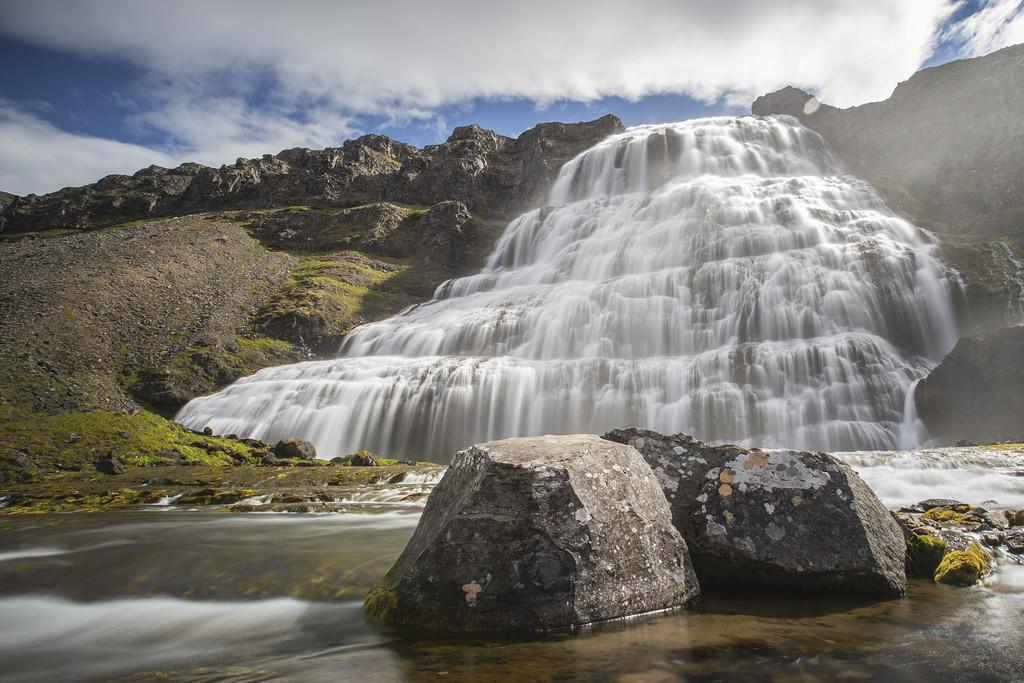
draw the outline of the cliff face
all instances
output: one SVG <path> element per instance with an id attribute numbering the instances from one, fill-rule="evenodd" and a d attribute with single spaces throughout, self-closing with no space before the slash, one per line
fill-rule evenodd
<path id="1" fill-rule="evenodd" d="M 1020 441 L 1024 435 L 1024 325 L 1002 329 L 987 335 L 963 338 L 936 369 L 917 385 L 915 396 L 920 418 L 929 426 L 931 435 L 949 443 L 962 438 L 977 442 L 1011 440 Z"/>
<path id="2" fill-rule="evenodd" d="M 804 106 L 811 96 L 791 87 L 756 99 L 751 108 L 754 115 L 791 114 L 823 135 L 853 173 L 876 184 L 896 207 L 912 213 L 928 227 L 960 227 L 972 233 L 991 234 L 1024 233 L 1024 92 L 1024 45 L 1017 45 L 980 58 L 957 61 L 920 71 L 898 86 L 887 100 L 841 110 L 823 103 L 816 111 Z"/>
<path id="3" fill-rule="evenodd" d="M 624 130 L 621 121 L 609 114 L 594 121 L 575 124 L 543 123 L 513 139 L 473 126 L 457 128 L 445 143 L 420 149 L 380 135 L 369 135 L 345 142 L 341 147 L 318 150 L 297 148 L 256 159 L 240 159 L 234 164 L 216 169 L 189 162 L 173 169 L 151 166 L 130 176 L 110 175 L 91 185 L 64 189 L 42 196 L 0 197 L 0 232 L 20 232 L 56 229 L 90 229 L 154 217 L 183 215 L 216 210 L 278 207 L 298 204 L 335 207 L 349 207 L 383 201 L 427 206 L 446 200 L 462 201 L 471 211 L 487 218 L 507 217 L 535 201 L 563 163 L 605 136 Z"/>
<path id="4" fill-rule="evenodd" d="M 976 334 L 1023 321 L 1018 314 L 1019 284 L 1024 272 L 1024 148 L 1024 44 L 973 59 L 961 60 L 919 71 L 897 87 L 889 99 L 842 110 L 822 103 L 792 86 L 756 99 L 751 108 L 754 115 L 789 114 L 823 135 L 851 172 L 873 184 L 890 206 L 938 235 L 945 261 L 959 272 L 966 287 L 959 318 L 964 332 Z"/>

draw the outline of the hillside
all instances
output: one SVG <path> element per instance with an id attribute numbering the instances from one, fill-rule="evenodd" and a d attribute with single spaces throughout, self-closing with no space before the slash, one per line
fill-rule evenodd
<path id="1" fill-rule="evenodd" d="M 48 467 L 57 455 L 39 451 L 23 437 L 25 424 L 58 425 L 86 416 L 125 429 L 119 413 L 135 414 L 146 430 L 190 400 L 267 366 L 334 354 L 343 335 L 357 325 L 387 316 L 429 297 L 442 281 L 477 268 L 511 213 L 533 201 L 565 160 L 623 126 L 612 116 L 581 124 L 543 124 L 512 140 L 474 126 L 457 129 L 448 142 L 421 150 L 376 135 L 349 142 L 337 150 L 294 150 L 213 170 L 191 164 L 172 170 L 152 168 L 47 195 L 14 198 L 0 217 L 5 229 L 0 244 L 0 424 L 0 459 L 11 462 L 25 454 L 34 466 Z M 110 449 L 98 436 L 97 452 Z M 46 415 L 60 416 L 64 422 L 40 419 Z"/>

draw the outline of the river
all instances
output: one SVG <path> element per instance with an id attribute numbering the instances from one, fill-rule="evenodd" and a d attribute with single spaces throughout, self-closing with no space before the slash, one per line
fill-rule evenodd
<path id="1" fill-rule="evenodd" d="M 361 491 L 346 512 L 327 514 L 261 514 L 155 507 L 134 511 L 0 517 L 0 669 L 3 681 L 203 681 L 582 680 L 651 682 L 688 680 L 789 681 L 879 680 L 892 681 L 1019 681 L 1024 665 L 1024 570 L 1007 556 L 985 584 L 964 590 L 913 579 L 907 598 L 871 604 L 804 596 L 709 595 L 694 609 L 615 622 L 537 639 L 451 639 L 427 633 L 399 634 L 366 622 L 361 611 L 362 596 L 396 558 L 415 528 L 423 502 L 409 503 L 402 485 Z M 891 507 L 929 496 L 950 496 L 991 507 L 1024 507 L 1024 457 L 1016 453 L 976 449 L 939 449 L 913 452 L 843 454 Z"/>

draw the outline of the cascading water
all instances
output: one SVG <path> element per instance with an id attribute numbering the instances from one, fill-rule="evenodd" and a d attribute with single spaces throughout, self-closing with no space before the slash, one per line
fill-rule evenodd
<path id="1" fill-rule="evenodd" d="M 341 454 L 362 448 L 389 454 L 446 459 L 458 449 L 485 439 L 546 433 L 600 432 L 616 426 L 638 425 L 666 432 L 686 431 L 703 439 L 829 450 L 888 449 L 908 445 L 903 420 L 907 390 L 951 347 L 956 337 L 949 285 L 929 235 L 891 214 L 870 186 L 843 173 L 820 136 L 787 117 L 707 119 L 633 128 L 605 140 L 564 165 L 550 193 L 550 207 L 527 212 L 508 225 L 481 273 L 442 284 L 430 302 L 354 331 L 345 341 L 340 359 L 270 368 L 187 405 L 177 417 L 184 425 L 271 440 L 293 434 L 313 440 L 321 454 Z"/>
<path id="2" fill-rule="evenodd" d="M 1005 242 L 994 242 L 991 248 L 993 262 L 1000 270 L 1002 276 L 1010 291 L 1006 306 L 1006 322 L 1011 325 L 1024 323 L 1024 263 L 1017 259 L 1010 245 Z"/>

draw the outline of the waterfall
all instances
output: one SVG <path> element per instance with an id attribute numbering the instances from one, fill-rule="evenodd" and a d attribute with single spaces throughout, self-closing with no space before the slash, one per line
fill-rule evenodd
<path id="1" fill-rule="evenodd" d="M 322 455 L 338 455 L 364 448 L 387 454 L 445 460 L 458 449 L 486 439 L 547 433 L 599 432 L 632 424 L 665 432 L 685 431 L 705 440 L 828 450 L 892 449 L 900 446 L 907 391 L 956 341 L 949 282 L 930 235 L 890 213 L 871 186 L 844 173 L 821 137 L 788 116 L 705 119 L 636 127 L 606 139 L 564 165 L 551 189 L 549 206 L 528 212 L 510 222 L 480 273 L 443 284 L 430 302 L 351 332 L 338 359 L 265 369 L 216 394 L 191 401 L 176 418 L 186 426 L 271 440 L 294 434 L 312 440 Z"/>

